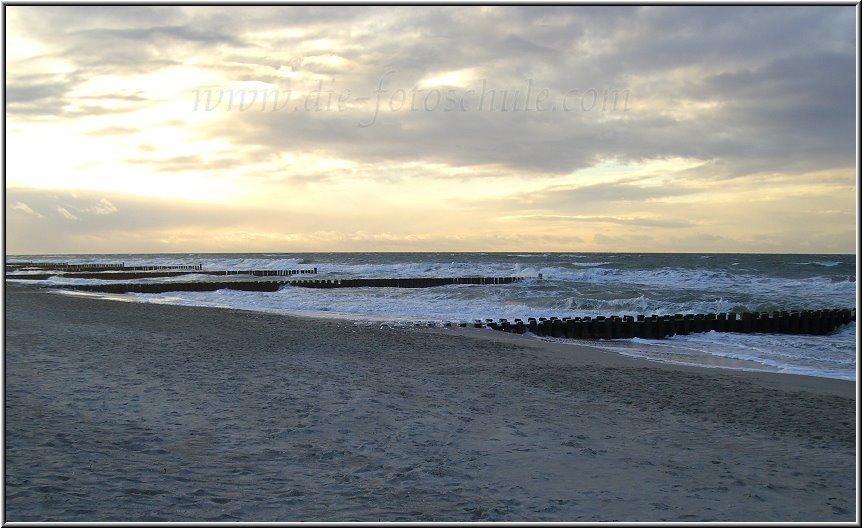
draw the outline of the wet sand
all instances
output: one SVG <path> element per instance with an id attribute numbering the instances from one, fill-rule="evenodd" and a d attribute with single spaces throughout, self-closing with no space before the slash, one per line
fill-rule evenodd
<path id="1" fill-rule="evenodd" d="M 361 327 L 344 322 L 210 308 L 127 303 L 49 293 L 39 287 L 5 284 L 5 521 L 848 521 L 856 520 L 856 388 L 853 382 L 796 376 L 665 365 L 580 346 L 562 345 L 481 329 L 420 330 Z"/>

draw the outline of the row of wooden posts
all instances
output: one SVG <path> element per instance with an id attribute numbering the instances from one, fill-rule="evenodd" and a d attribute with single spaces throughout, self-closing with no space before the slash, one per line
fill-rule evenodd
<path id="1" fill-rule="evenodd" d="M 176 291 L 214 291 L 222 289 L 229 289 L 247 291 L 275 291 L 285 286 L 312 288 L 380 287 L 411 288 L 418 288 L 457 284 L 474 284 L 479 285 L 506 284 L 525 279 L 521 277 L 471 277 L 375 279 L 371 278 L 271 281 L 213 281 L 162 283 L 120 283 L 53 285 L 58 288 L 108 293 L 162 293 Z"/>
<path id="2" fill-rule="evenodd" d="M 67 278 L 88 278 L 109 280 L 113 279 L 122 280 L 148 278 L 155 278 L 172 277 L 192 274 L 218 276 L 230 276 L 245 275 L 262 277 L 269 276 L 290 276 L 302 274 L 317 274 L 317 267 L 308 269 L 280 270 L 238 270 L 174 271 L 101 271 L 65 272 L 60 275 L 52 273 L 12 274 L 5 277 L 7 278 L 23 280 L 45 280 L 51 277 L 60 276 Z"/>
<path id="3" fill-rule="evenodd" d="M 432 287 L 450 285 L 489 285 L 508 284 L 524 280 L 524 277 L 416 277 L 412 278 L 366 278 L 296 281 L 289 283 L 294 286 L 317 288 L 369 287 L 418 288 Z"/>
<path id="4" fill-rule="evenodd" d="M 659 339 L 673 336 L 704 332 L 767 333 L 825 335 L 846 324 L 855 321 L 856 311 L 849 309 L 833 309 L 829 310 L 814 310 L 736 313 L 655 315 L 649 316 L 572 317 L 528 318 L 526 323 L 521 319 L 515 319 L 511 322 L 506 319 L 475 321 L 472 325 L 477 328 L 487 327 L 496 330 L 521 334 L 529 332 L 539 336 L 576 339 L 628 339 L 632 338 Z M 468 326 L 466 322 L 459 326 Z"/>
<path id="5" fill-rule="evenodd" d="M 202 269 L 202 264 L 192 265 L 161 265 L 139 266 L 125 266 L 125 263 L 78 263 L 78 264 L 47 262 L 14 262 L 12 263 L 6 263 L 6 267 L 12 269 L 21 269 L 25 268 L 67 271 L 65 270 L 78 271 L 145 271 L 168 270 L 184 270 L 193 271 Z"/>

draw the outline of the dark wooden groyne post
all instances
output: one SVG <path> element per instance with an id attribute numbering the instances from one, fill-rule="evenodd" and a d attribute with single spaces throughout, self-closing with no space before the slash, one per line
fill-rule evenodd
<path id="1" fill-rule="evenodd" d="M 624 328 L 623 337 L 629 339 L 634 338 L 636 334 L 635 329 L 635 321 L 634 317 L 630 316 L 624 316 Z"/>

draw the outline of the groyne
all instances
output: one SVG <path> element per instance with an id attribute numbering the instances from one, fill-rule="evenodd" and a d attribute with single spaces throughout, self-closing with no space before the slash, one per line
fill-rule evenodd
<path id="1" fill-rule="evenodd" d="M 52 287 L 82 291 L 109 293 L 164 293 L 174 291 L 214 291 L 222 289 L 230 289 L 248 291 L 274 291 L 287 286 L 310 288 L 346 288 L 369 287 L 420 288 L 453 285 L 480 285 L 507 284 L 525 279 L 521 277 L 452 277 L 446 278 L 430 277 L 391 279 L 379 278 L 329 279 L 264 281 L 213 281 L 142 283 L 125 282 L 119 283 L 50 285 Z M 231 271 L 230 275 L 241 275 L 246 273 Z"/>
<path id="2" fill-rule="evenodd" d="M 190 265 L 173 265 L 125 266 L 125 263 L 67 263 L 45 262 L 7 262 L 5 265 L 7 269 L 53 270 L 66 271 L 146 271 L 169 270 L 178 270 L 193 271 L 202 269 L 202 264 Z"/>
<path id="3" fill-rule="evenodd" d="M 51 277 L 101 279 L 102 280 L 124 280 L 150 278 L 158 278 L 182 276 L 191 274 L 217 276 L 233 276 L 244 275 L 260 277 L 278 277 L 309 274 L 317 274 L 317 267 L 308 269 L 262 270 L 202 270 L 198 269 L 191 271 L 117 271 L 113 270 L 99 271 L 67 272 L 14 274 L 7 274 L 6 279 L 31 280 L 45 280 Z"/>
<path id="4" fill-rule="evenodd" d="M 826 309 L 822 310 L 806 310 L 705 314 L 694 314 L 576 317 L 545 317 L 521 319 L 490 319 L 474 321 L 471 326 L 521 334 L 529 332 L 542 337 L 594 340 L 642 338 L 647 339 L 662 339 L 678 335 L 708 332 L 760 333 L 826 335 L 856 319 L 856 309 Z M 459 326 L 470 326 L 462 321 Z"/>

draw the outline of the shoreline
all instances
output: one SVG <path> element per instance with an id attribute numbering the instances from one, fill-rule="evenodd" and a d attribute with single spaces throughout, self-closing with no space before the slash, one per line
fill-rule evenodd
<path id="1" fill-rule="evenodd" d="M 571 358 L 580 364 L 595 363 L 634 368 L 639 367 L 648 368 L 653 367 L 693 374 L 738 376 L 742 378 L 775 387 L 806 389 L 823 394 L 830 394 L 854 399 L 856 392 L 856 382 L 842 379 L 763 370 L 743 370 L 718 366 L 713 367 L 656 361 L 648 358 L 623 354 L 587 344 L 545 340 L 531 336 L 505 333 L 491 330 L 463 328 L 436 329 L 419 329 L 419 331 L 461 336 L 505 343 L 513 343 L 546 351 L 554 357 L 558 358 L 570 354 L 577 354 Z"/>
<path id="2" fill-rule="evenodd" d="M 358 326 L 343 320 L 296 317 L 233 309 L 145 303 L 111 303 L 6 283 L 6 520 L 120 521 L 294 521 L 852 521 L 856 518 L 855 383 L 839 379 L 662 364 L 585 346 L 546 342 L 511 334 L 471 329 L 392 329 Z"/>
<path id="3" fill-rule="evenodd" d="M 681 367 L 716 369 L 720 371 L 770 373 L 807 378 L 828 379 L 855 384 L 855 380 L 811 374 L 802 374 L 784 371 L 779 368 L 748 359 L 734 359 L 703 353 L 704 364 L 690 363 L 671 360 L 662 360 L 645 355 L 627 354 L 618 349 L 602 346 L 600 341 L 568 340 L 556 340 L 528 334 L 522 338 L 550 344 L 558 344 L 566 347 L 587 348 L 613 355 L 656 364 Z M 374 323 L 390 323 L 392 319 L 382 316 L 363 316 L 344 314 L 335 315 L 324 312 L 298 312 L 202 305 L 182 304 L 126 297 L 111 294 L 84 292 L 72 290 L 46 289 L 50 293 L 102 300 L 122 302 L 209 308 L 254 313 L 263 313 L 285 317 L 293 317 L 302 319 L 339 321 L 351 324 Z M 454 335 L 473 335 L 474 330 L 479 335 L 488 330 L 491 339 L 500 339 L 507 343 L 507 336 L 514 335 L 505 332 L 491 331 L 485 328 L 476 329 L 469 326 L 465 328 L 453 327 L 435 327 L 427 330 L 437 330 Z M 426 330 L 425 327 L 386 325 L 392 328 L 411 330 Z M 23 287 L 40 287 L 37 285 L 16 283 Z"/>

